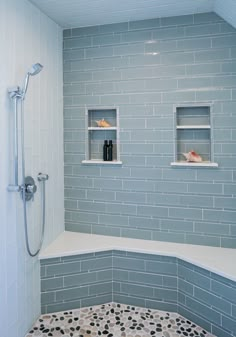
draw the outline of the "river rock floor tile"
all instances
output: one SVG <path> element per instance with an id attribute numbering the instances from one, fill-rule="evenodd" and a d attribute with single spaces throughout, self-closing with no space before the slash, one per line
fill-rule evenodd
<path id="1" fill-rule="evenodd" d="M 214 336 L 195 324 L 188 320 L 178 314 L 156 310 L 115 303 L 110 303 L 86 308 L 41 315 L 35 324 L 26 336 L 27 337 L 95 337 L 99 336 L 112 337 L 171 337 L 214 337 Z"/>

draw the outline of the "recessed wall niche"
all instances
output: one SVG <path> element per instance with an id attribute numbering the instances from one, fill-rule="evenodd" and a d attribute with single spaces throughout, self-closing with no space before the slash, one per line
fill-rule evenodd
<path id="1" fill-rule="evenodd" d="M 86 159 L 81 162 L 84 164 L 88 164 L 121 165 L 122 163 L 120 160 L 120 150 L 119 131 L 119 127 L 118 108 L 92 108 L 86 110 L 86 137 L 85 141 L 86 147 Z M 105 140 L 111 140 L 113 145 L 113 161 L 103 161 L 103 148 Z M 99 125 L 98 121 L 103 121 L 108 124 L 104 126 Z"/>
<path id="2" fill-rule="evenodd" d="M 218 163 L 214 163 L 213 157 L 212 142 L 212 130 L 211 113 L 212 105 L 197 105 L 195 106 L 175 106 L 175 161 L 170 164 L 173 166 L 202 166 L 217 167 Z M 199 162 L 187 161 L 184 154 L 192 152 L 193 151 L 201 157 L 203 161 Z"/>

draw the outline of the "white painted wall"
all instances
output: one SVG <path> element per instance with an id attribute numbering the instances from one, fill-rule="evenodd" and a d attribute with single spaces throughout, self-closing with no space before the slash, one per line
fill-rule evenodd
<path id="1" fill-rule="evenodd" d="M 1 230 L 0 241 L 0 324 L 2 337 L 23 337 L 30 326 L 40 313 L 40 303 L 39 264 L 37 258 L 31 258 L 26 254 L 23 223 L 22 202 L 19 195 L 7 192 L 7 184 L 12 181 L 12 134 L 10 117 L 12 113 L 11 105 L 7 95 L 7 88 L 16 85 L 21 85 L 26 72 L 32 63 L 39 62 L 45 66 L 42 73 L 30 79 L 29 88 L 25 103 L 25 123 L 26 173 L 31 175 L 35 178 L 38 172 L 46 172 L 51 177 L 46 186 L 47 194 L 46 233 L 45 244 L 49 243 L 64 230 L 63 157 L 63 127 L 62 96 L 62 31 L 57 25 L 26 0 L 0 0 L 0 39 L 1 43 L 0 52 L 0 226 Z M 39 238 L 40 210 L 40 186 L 34 202 L 29 205 L 29 224 L 33 250 Z"/>
<path id="2" fill-rule="evenodd" d="M 215 12 L 229 23 L 234 27 L 236 28 L 236 1 L 234 0 L 217 0 L 215 1 L 214 10 Z"/>

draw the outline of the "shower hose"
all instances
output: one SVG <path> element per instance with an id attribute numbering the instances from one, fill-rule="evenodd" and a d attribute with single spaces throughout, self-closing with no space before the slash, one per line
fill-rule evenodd
<path id="1" fill-rule="evenodd" d="M 42 247 L 44 237 L 45 227 L 45 196 L 46 198 L 45 191 L 45 180 L 41 180 L 42 186 L 41 200 L 42 210 L 42 225 L 41 230 L 40 241 L 38 247 L 35 252 L 32 252 L 29 242 L 28 224 L 27 217 L 26 197 L 25 176 L 25 164 L 24 143 L 24 106 L 22 98 L 20 101 L 21 103 L 21 152 L 22 158 L 21 156 L 22 162 L 22 185 L 21 187 L 23 203 L 24 223 L 25 238 L 27 251 L 28 253 L 31 257 L 35 257 L 40 251 Z"/>

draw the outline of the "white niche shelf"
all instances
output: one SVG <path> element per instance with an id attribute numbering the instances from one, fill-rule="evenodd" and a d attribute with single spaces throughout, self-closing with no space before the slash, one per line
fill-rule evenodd
<path id="1" fill-rule="evenodd" d="M 189 106 L 185 105 L 179 106 L 175 106 L 175 153 L 175 160 L 170 165 L 174 167 L 202 167 L 217 168 L 218 164 L 214 162 L 213 157 L 212 137 L 212 133 L 211 112 L 212 106 L 203 104 L 204 105 L 195 105 Z M 203 160 L 202 162 L 187 162 L 183 154 L 183 153 L 187 153 L 192 150 L 199 154 Z"/>
<path id="2" fill-rule="evenodd" d="M 119 113 L 118 108 L 109 108 L 92 108 L 86 110 L 86 136 L 85 143 L 86 147 L 85 160 L 82 161 L 82 164 L 87 165 L 122 165 L 122 161 L 120 159 L 120 150 L 119 127 Z M 105 140 L 112 140 L 113 146 L 113 161 L 103 161 L 103 146 Z M 96 122 L 97 121 L 103 119 L 111 125 L 108 127 L 99 127 Z"/>

